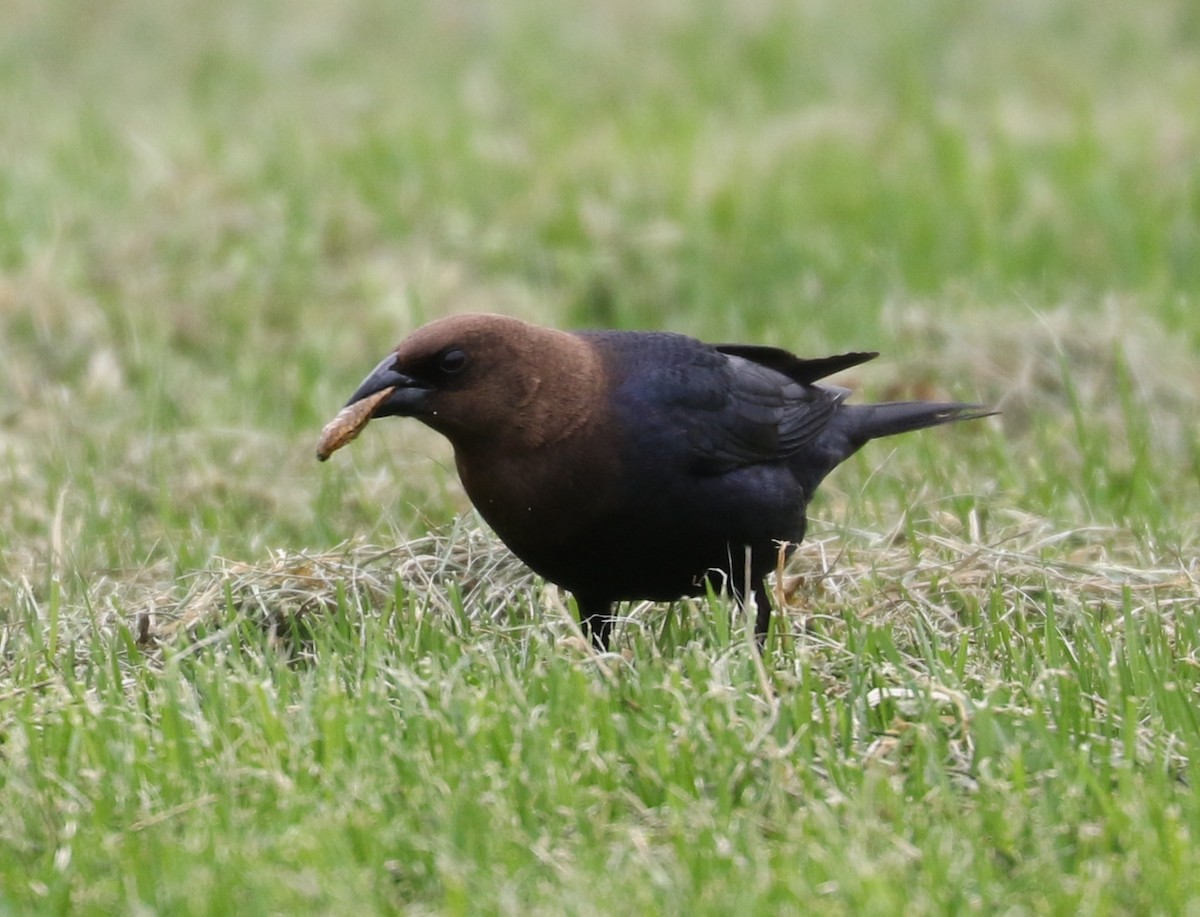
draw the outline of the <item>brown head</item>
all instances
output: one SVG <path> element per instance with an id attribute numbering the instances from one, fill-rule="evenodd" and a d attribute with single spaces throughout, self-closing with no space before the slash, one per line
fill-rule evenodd
<path id="1" fill-rule="evenodd" d="M 350 399 L 351 405 L 389 388 L 395 389 L 374 408 L 371 417 L 412 416 L 446 435 L 457 448 L 534 449 L 559 439 L 586 423 L 598 404 L 603 380 L 598 358 L 581 338 L 564 332 L 536 326 L 508 316 L 488 314 L 465 314 L 437 320 L 416 330 L 376 367 Z"/>

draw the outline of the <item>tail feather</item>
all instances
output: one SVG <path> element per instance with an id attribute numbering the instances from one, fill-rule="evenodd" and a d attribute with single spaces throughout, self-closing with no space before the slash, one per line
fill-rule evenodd
<path id="1" fill-rule="evenodd" d="M 839 419 L 845 423 L 845 433 L 856 449 L 870 440 L 953 422 L 983 418 L 999 413 L 982 405 L 959 403 L 911 402 L 891 402 L 865 405 L 844 405 L 839 412 Z"/>
<path id="2" fill-rule="evenodd" d="M 856 452 L 869 440 L 953 422 L 983 418 L 999 412 L 980 405 L 958 403 L 913 402 L 894 402 L 862 405 L 841 404 L 815 442 L 798 455 L 792 466 L 793 473 L 809 497 L 829 472 Z"/>

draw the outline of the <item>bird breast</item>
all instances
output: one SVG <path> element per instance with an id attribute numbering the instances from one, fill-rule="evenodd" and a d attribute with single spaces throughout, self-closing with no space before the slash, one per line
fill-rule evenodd
<path id="1" fill-rule="evenodd" d="M 476 508 L 502 539 L 520 556 L 546 545 L 570 540 L 601 518 L 616 491 L 617 468 L 615 461 L 606 461 L 604 452 L 589 444 L 589 437 L 578 435 L 559 440 L 536 450 L 479 450 L 457 448 L 455 454 L 457 469 L 468 496 Z"/>

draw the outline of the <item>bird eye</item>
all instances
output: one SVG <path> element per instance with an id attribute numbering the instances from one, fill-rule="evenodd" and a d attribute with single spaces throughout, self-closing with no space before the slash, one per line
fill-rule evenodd
<path id="1" fill-rule="evenodd" d="M 461 349 L 452 349 L 443 353 L 440 358 L 438 366 L 441 372 L 450 375 L 456 374 L 465 368 L 467 361 L 467 355 Z"/>

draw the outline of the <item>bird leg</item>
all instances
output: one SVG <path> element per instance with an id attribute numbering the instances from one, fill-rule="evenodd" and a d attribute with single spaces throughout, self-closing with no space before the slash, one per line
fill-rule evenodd
<path id="1" fill-rule="evenodd" d="M 764 651 L 768 635 L 772 610 L 769 592 L 765 578 L 759 582 L 759 587 L 754 594 L 755 602 L 757 610 L 755 628 L 756 643 L 760 652 Z"/>
<path id="2" fill-rule="evenodd" d="M 613 603 L 604 600 L 584 599 L 577 595 L 576 600 L 582 633 L 589 638 L 596 649 L 604 653 L 608 650 L 610 636 L 614 621 L 613 614 Z"/>
<path id="3" fill-rule="evenodd" d="M 757 580 L 757 588 L 752 590 L 756 609 L 755 626 L 756 645 L 761 653 L 765 648 L 773 609 L 770 594 L 765 575 Z M 744 609 L 748 606 L 746 592 L 752 582 L 748 570 L 745 586 L 739 586 L 733 580 L 729 581 L 731 593 L 739 608 Z"/>

